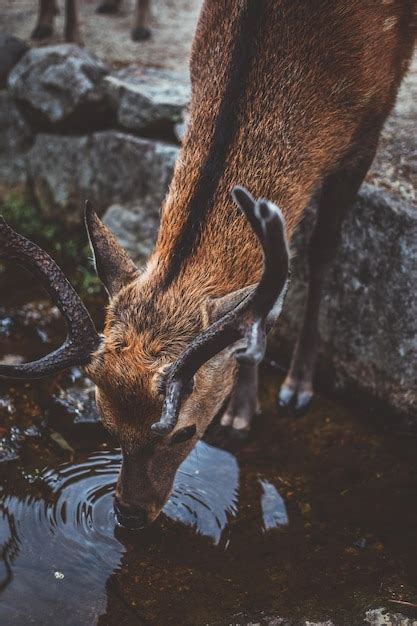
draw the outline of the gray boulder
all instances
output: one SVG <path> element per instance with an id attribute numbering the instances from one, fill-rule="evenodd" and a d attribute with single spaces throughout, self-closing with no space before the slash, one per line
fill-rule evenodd
<path id="1" fill-rule="evenodd" d="M 137 131 L 157 129 L 162 131 L 171 129 L 183 120 L 183 113 L 190 99 L 190 83 L 181 76 L 159 69 L 141 68 L 133 66 L 110 74 L 104 81 L 107 92 L 117 113 L 118 123 L 125 128 Z"/>
<path id="2" fill-rule="evenodd" d="M 320 364 L 324 372 L 331 372 L 333 387 L 339 390 L 360 390 L 394 410 L 417 417 L 417 302 L 414 285 L 417 274 L 417 215 L 415 208 L 400 201 L 398 197 L 369 185 L 365 185 L 355 206 L 349 215 L 344 226 L 342 245 L 327 277 L 320 317 L 321 355 Z M 307 280 L 306 245 L 313 221 L 313 210 L 310 209 L 293 242 L 293 272 L 291 285 L 282 317 L 277 326 L 278 343 L 272 342 L 278 352 L 293 345 L 300 327 L 305 304 Z"/>
<path id="3" fill-rule="evenodd" d="M 151 195 L 134 205 L 125 206 L 118 204 L 112 205 L 105 213 L 103 217 L 104 223 L 109 227 L 120 243 L 129 254 L 134 261 L 139 265 L 145 262 L 153 248 L 159 223 L 160 204 L 155 204 Z"/>
<path id="4" fill-rule="evenodd" d="M 24 105 L 33 123 L 40 126 L 59 125 L 74 128 L 96 128 L 98 124 L 102 124 L 105 118 L 110 115 L 102 87 L 102 79 L 108 72 L 107 66 L 90 52 L 72 44 L 65 44 L 31 49 L 11 72 L 8 82 L 10 93 Z"/>
<path id="5" fill-rule="evenodd" d="M 87 136 L 70 136 L 39 134 L 28 156 L 29 171 L 34 193 L 43 211 L 53 219 L 58 216 L 67 223 L 78 222 L 81 218 L 85 200 L 90 199 L 99 213 L 103 213 L 106 209 L 115 204 L 138 207 L 143 212 L 151 211 L 153 215 L 158 211 L 169 184 L 178 150 L 175 146 L 160 142 L 143 139 L 115 131 L 103 131 Z"/>
<path id="6" fill-rule="evenodd" d="M 0 185 L 11 187 L 17 184 L 24 184 L 26 180 L 26 155 L 33 141 L 32 131 L 18 109 L 14 101 L 7 92 L 0 92 Z"/>
<path id="7" fill-rule="evenodd" d="M 23 41 L 13 36 L 4 33 L 0 33 L 0 88 L 4 88 L 7 83 L 7 79 L 10 72 L 28 50 L 29 46 Z"/>

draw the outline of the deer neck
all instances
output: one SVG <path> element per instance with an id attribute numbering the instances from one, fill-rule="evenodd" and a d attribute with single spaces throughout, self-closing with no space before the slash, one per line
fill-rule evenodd
<path id="1" fill-rule="evenodd" d="M 160 289 L 168 289 L 174 282 L 193 283 L 201 292 L 221 295 L 257 281 L 262 267 L 262 255 L 253 233 L 231 199 L 230 192 L 235 184 L 244 184 L 256 197 L 266 196 L 280 206 L 286 219 L 288 231 L 291 235 L 314 188 L 324 159 L 318 158 L 315 142 L 316 129 L 305 132 L 305 112 L 291 110 L 291 104 L 300 99 L 299 86 L 287 81 L 284 66 L 278 68 L 277 55 L 283 53 L 280 49 L 281 26 L 277 21 L 275 2 L 252 0 L 236 1 L 223 0 L 204 4 L 193 47 L 191 61 L 192 97 L 188 127 L 162 214 L 154 261 L 158 269 Z"/>

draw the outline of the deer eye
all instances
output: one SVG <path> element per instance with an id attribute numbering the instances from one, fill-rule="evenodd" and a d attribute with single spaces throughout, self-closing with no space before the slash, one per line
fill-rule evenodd
<path id="1" fill-rule="evenodd" d="M 170 445 L 173 445 L 185 442 L 192 438 L 196 432 L 196 426 L 192 425 L 184 428 L 176 432 L 173 436 L 170 441 Z"/>

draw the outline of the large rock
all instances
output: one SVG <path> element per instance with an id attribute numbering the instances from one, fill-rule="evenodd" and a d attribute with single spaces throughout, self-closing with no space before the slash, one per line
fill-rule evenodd
<path id="1" fill-rule="evenodd" d="M 378 151 L 372 167 L 368 175 L 367 180 L 378 187 L 395 193 L 406 202 L 417 204 L 417 145 L 416 136 L 417 114 L 417 54 L 411 69 L 407 75 L 400 90 L 395 108 L 392 114 L 388 119 L 382 133 Z"/>
<path id="2" fill-rule="evenodd" d="M 4 33 L 0 33 L 0 88 L 4 88 L 7 83 L 7 79 L 10 72 L 13 68 L 20 60 L 24 54 L 28 51 L 29 47 L 25 42 L 13 36 Z"/>
<path id="3" fill-rule="evenodd" d="M 31 145 L 33 140 L 32 131 L 18 109 L 14 101 L 7 92 L 0 92 L 0 185 L 4 186 L 11 187 L 17 184 L 24 184 L 26 180 L 27 175 L 26 154 Z"/>
<path id="4" fill-rule="evenodd" d="M 321 361 L 325 371 L 334 373 L 333 385 L 339 389 L 355 387 L 366 391 L 376 399 L 400 412 L 409 413 L 417 418 L 417 299 L 414 285 L 417 274 L 417 214 L 415 208 L 400 201 L 398 197 L 369 185 L 365 185 L 355 206 L 349 214 L 344 227 L 342 245 L 327 277 L 320 317 Z M 307 276 L 305 252 L 313 220 L 311 209 L 294 239 L 293 277 L 282 318 L 276 329 L 283 344 L 293 343 L 300 326 L 305 303 Z"/>
<path id="5" fill-rule="evenodd" d="M 134 66 L 112 73 L 104 81 L 108 93 L 117 112 L 117 120 L 120 125 L 131 130 L 139 131 L 156 129 L 161 132 L 173 129 L 175 125 L 183 121 L 183 113 L 190 99 L 190 84 L 183 77 L 160 69 L 142 68 Z"/>
<path id="6" fill-rule="evenodd" d="M 34 192 L 43 211 L 53 219 L 58 216 L 68 222 L 78 222 L 81 217 L 85 200 L 90 199 L 99 213 L 103 213 L 110 206 L 116 204 L 135 206 L 138 213 L 146 214 L 149 210 L 153 214 L 158 211 L 169 184 L 178 149 L 174 146 L 160 142 L 142 139 L 116 131 L 103 131 L 87 136 L 70 136 L 39 134 L 28 157 L 30 178 L 32 182 Z"/>
<path id="7" fill-rule="evenodd" d="M 110 115 L 105 96 L 102 87 L 103 78 L 108 72 L 107 66 L 90 52 L 72 44 L 65 44 L 32 49 L 23 58 L 10 74 L 8 82 L 10 92 L 24 107 L 33 124 L 42 127 L 52 126 L 75 129 L 90 129 L 103 125 Z"/>
<path id="8" fill-rule="evenodd" d="M 112 231 L 120 243 L 138 265 L 142 265 L 148 257 L 153 248 L 159 223 L 160 205 L 155 203 L 151 195 L 136 204 L 125 206 L 118 204 L 112 205 L 106 212 L 103 217 L 103 221 Z"/>

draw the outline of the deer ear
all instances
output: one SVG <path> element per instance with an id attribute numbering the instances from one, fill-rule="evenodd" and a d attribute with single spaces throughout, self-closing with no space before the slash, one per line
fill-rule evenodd
<path id="1" fill-rule="evenodd" d="M 254 289 L 256 285 L 251 285 L 235 291 L 222 297 L 216 298 L 208 298 L 204 303 L 202 307 L 202 312 L 203 328 L 206 329 L 206 328 L 231 311 L 243 301 Z"/>
<path id="2" fill-rule="evenodd" d="M 215 298 L 210 298 L 205 301 L 202 307 L 202 314 L 203 328 L 205 329 L 238 306 L 242 301 L 254 291 L 256 284 L 254 284 L 235 291 L 223 297 Z M 281 313 L 286 293 L 286 288 L 285 288 L 267 317 L 267 324 L 273 325 L 279 317 Z"/>
<path id="3" fill-rule="evenodd" d="M 105 287 L 110 297 L 114 296 L 124 286 L 136 278 L 139 273 L 135 265 L 126 252 L 117 241 L 111 232 L 101 221 L 93 209 L 90 202 L 87 201 L 85 208 L 85 221 L 86 227 L 94 257 L 94 261 L 97 274 Z"/>

